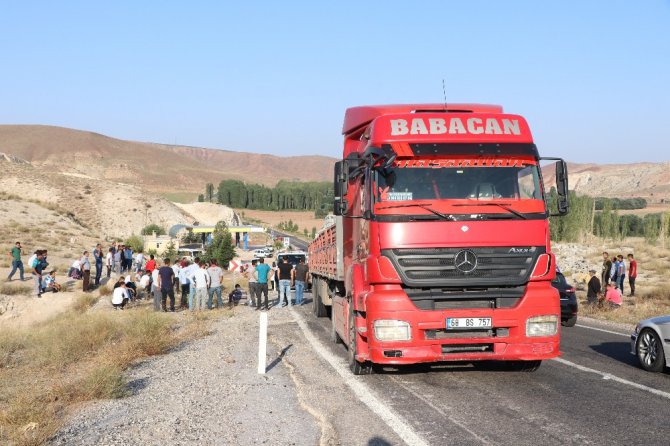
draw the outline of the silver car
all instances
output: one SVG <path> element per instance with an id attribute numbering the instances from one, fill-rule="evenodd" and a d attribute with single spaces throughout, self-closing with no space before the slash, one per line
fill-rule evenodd
<path id="1" fill-rule="evenodd" d="M 644 320 L 637 324 L 635 330 L 631 336 L 631 354 L 636 355 L 642 368 L 651 372 L 662 372 L 665 366 L 670 367 L 670 316 L 662 316 Z"/>

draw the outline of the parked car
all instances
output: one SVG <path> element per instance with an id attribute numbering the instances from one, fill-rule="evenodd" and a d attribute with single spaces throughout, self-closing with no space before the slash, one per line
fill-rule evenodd
<path id="1" fill-rule="evenodd" d="M 559 271 L 557 270 L 555 279 L 552 282 L 552 286 L 559 291 L 561 310 L 561 322 L 563 326 L 572 327 L 577 323 L 578 304 L 575 292 L 575 288 L 571 285 L 567 283 L 565 276 Z"/>
<path id="2" fill-rule="evenodd" d="M 262 248 L 254 250 L 253 254 L 256 259 L 271 257 L 273 253 L 269 252 L 266 248 Z"/>
<path id="3" fill-rule="evenodd" d="M 647 319 L 638 323 L 631 337 L 631 354 L 636 356 L 642 368 L 647 371 L 654 372 L 659 372 L 663 371 L 664 367 L 670 367 L 670 315 Z"/>

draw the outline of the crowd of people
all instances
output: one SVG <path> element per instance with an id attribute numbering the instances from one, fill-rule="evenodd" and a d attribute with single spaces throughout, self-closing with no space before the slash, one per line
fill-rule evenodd
<path id="1" fill-rule="evenodd" d="M 279 264 L 273 262 L 271 266 L 266 264 L 264 259 L 253 260 L 251 264 L 244 272 L 249 284 L 247 304 L 259 310 L 264 309 L 269 310 L 268 294 L 270 284 L 277 292 L 277 301 L 274 307 L 279 308 L 284 306 L 303 305 L 304 301 L 304 291 L 310 279 L 309 269 L 303 257 L 295 267 L 288 262 L 288 258 L 284 257 Z M 295 301 L 291 297 L 291 286 L 295 286 Z"/>
<path id="2" fill-rule="evenodd" d="M 27 263 L 34 284 L 33 291 L 39 299 L 45 292 L 57 292 L 61 291 L 62 287 L 56 280 L 56 274 L 55 270 L 47 271 L 49 264 L 47 260 L 48 250 L 44 249 L 40 249 L 35 251 L 28 260 Z M 21 242 L 16 242 L 14 247 L 11 249 L 9 254 L 12 259 L 12 268 L 6 280 L 11 281 L 16 272 L 19 271 L 19 277 L 21 281 L 25 281 L 25 271 L 22 259 L 23 251 Z"/>
<path id="3" fill-rule="evenodd" d="M 622 254 L 614 256 L 610 259 L 610 254 L 606 251 L 602 253 L 603 258 L 602 267 L 600 278 L 596 276 L 597 272 L 594 268 L 589 271 L 590 278 L 587 287 L 587 303 L 592 305 L 607 306 L 611 308 L 620 308 L 623 302 L 625 278 L 628 277 L 628 283 L 630 291 L 628 297 L 635 297 L 635 286 L 638 270 L 637 263 L 632 253 L 627 255 L 628 267 Z"/>

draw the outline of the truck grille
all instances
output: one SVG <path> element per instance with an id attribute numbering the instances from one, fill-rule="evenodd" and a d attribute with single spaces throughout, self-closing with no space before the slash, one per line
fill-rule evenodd
<path id="1" fill-rule="evenodd" d="M 461 287 L 466 288 L 496 285 L 509 286 L 519 286 L 527 282 L 539 255 L 545 253 L 544 247 L 474 247 L 472 248 L 410 248 L 382 250 L 382 254 L 390 260 L 398 272 L 405 285 L 411 287 Z"/>
<path id="2" fill-rule="evenodd" d="M 478 290 L 474 289 L 465 290 L 404 288 L 404 290 L 416 307 L 422 310 L 438 310 L 461 309 L 486 308 L 492 309 L 501 308 L 510 308 L 516 305 L 518 301 L 522 298 L 525 292 L 525 286 L 518 287 L 492 288 Z"/>

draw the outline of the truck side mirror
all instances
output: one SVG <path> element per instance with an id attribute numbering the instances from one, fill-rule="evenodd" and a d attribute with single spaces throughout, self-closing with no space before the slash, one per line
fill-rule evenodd
<path id="1" fill-rule="evenodd" d="M 335 216 L 345 215 L 348 209 L 348 204 L 346 198 L 345 199 L 348 189 L 348 168 L 346 161 L 342 160 L 335 163 L 334 170 L 334 201 L 333 212 Z"/>
<path id="2" fill-rule="evenodd" d="M 556 164 L 556 177 L 558 200 L 558 215 L 566 215 L 569 210 L 569 199 L 568 178 L 567 163 L 563 160 L 559 160 Z"/>

